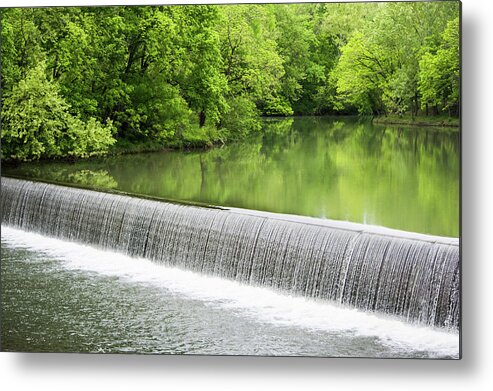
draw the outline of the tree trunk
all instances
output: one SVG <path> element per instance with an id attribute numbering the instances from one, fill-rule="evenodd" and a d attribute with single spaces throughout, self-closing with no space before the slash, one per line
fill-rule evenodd
<path id="1" fill-rule="evenodd" d="M 417 92 L 415 90 L 414 98 L 413 113 L 413 117 L 417 117 L 419 110 L 419 100 Z"/>
<path id="2" fill-rule="evenodd" d="M 204 111 L 202 110 L 199 114 L 199 126 L 202 127 L 205 125 L 206 119 L 206 115 Z"/>

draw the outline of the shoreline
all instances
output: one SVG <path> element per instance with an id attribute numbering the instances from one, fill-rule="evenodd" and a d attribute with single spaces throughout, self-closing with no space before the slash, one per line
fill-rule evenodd
<path id="1" fill-rule="evenodd" d="M 179 151 L 186 152 L 193 152 L 204 151 L 222 146 L 226 144 L 230 144 L 235 141 L 231 140 L 224 142 L 205 142 L 201 144 L 190 145 L 162 145 L 148 140 L 142 142 L 119 139 L 104 155 L 81 158 L 76 158 L 67 156 L 52 158 L 42 158 L 35 160 L 29 160 L 25 161 L 2 158 L 2 163 L 6 166 L 16 166 L 23 163 L 30 162 L 44 163 L 45 162 L 59 162 L 72 163 L 82 160 L 89 160 L 144 153 L 167 152 Z M 262 120 L 269 121 L 288 120 L 290 119 L 311 117 L 316 118 L 354 118 L 360 120 L 365 118 L 377 125 L 400 125 L 414 127 L 420 127 L 447 128 L 448 131 L 456 131 L 460 130 L 460 119 L 455 117 L 433 116 L 418 116 L 413 118 L 409 116 L 398 117 L 396 116 L 377 116 L 339 115 L 293 115 L 291 116 L 261 116 Z"/>
<path id="2" fill-rule="evenodd" d="M 430 116 L 420 116 L 414 117 L 405 116 L 401 117 L 393 116 L 376 116 L 378 117 L 373 117 L 372 122 L 379 125 L 395 125 L 418 126 L 450 128 L 450 130 L 456 129 L 459 130 L 460 126 L 460 118 L 456 117 Z"/>

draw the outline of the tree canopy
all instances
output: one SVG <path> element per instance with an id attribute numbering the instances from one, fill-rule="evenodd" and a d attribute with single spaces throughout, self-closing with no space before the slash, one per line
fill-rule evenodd
<path id="1" fill-rule="evenodd" d="M 60 157 L 87 157 L 106 153 L 115 144 L 124 140 L 134 143 L 150 141 L 163 147 L 196 147 L 237 139 L 261 129 L 259 115 L 366 114 L 459 114 L 459 3 L 455 1 L 410 3 L 336 3 L 169 6 L 14 8 L 1 10 L 2 104 L 2 158 L 23 160 Z"/>

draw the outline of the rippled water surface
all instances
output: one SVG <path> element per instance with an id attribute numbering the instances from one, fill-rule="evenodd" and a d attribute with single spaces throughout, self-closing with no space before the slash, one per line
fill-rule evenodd
<path id="1" fill-rule="evenodd" d="M 245 286 L 232 282 L 156 265 L 150 262 L 13 229 L 2 226 L 2 351 L 109 352 L 130 353 L 282 355 L 458 358 L 459 334 L 426 327 L 417 327 L 399 321 L 313 301 L 281 295 L 266 289 Z"/>

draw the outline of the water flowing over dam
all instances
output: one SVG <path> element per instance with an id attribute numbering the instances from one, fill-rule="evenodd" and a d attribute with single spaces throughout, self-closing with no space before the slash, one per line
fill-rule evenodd
<path id="1" fill-rule="evenodd" d="M 353 224 L 243 210 L 199 207 L 9 178 L 2 178 L 2 224 L 63 239 L 121 252 L 130 256 L 146 258 L 164 264 L 254 285 L 271 287 L 292 294 L 323 299 L 368 311 L 373 311 L 399 316 L 412 322 L 455 329 L 459 327 L 460 315 L 460 257 L 458 240 L 403 232 Z"/>

